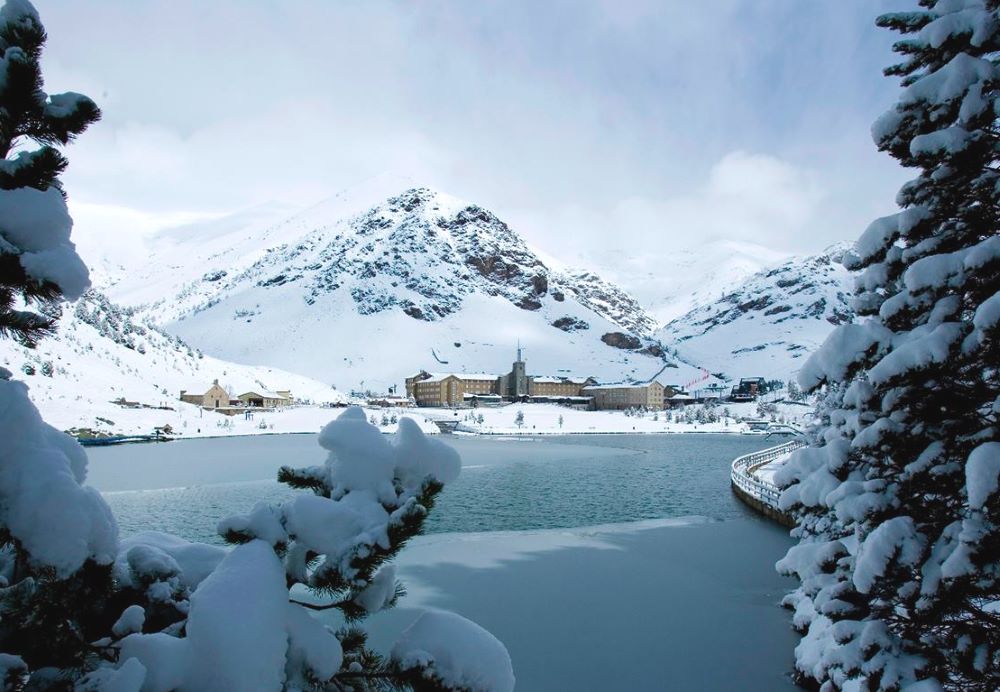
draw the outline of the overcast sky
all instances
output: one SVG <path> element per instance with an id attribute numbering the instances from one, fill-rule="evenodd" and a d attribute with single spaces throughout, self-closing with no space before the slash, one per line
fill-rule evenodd
<path id="1" fill-rule="evenodd" d="M 781 252 L 812 252 L 840 239 L 855 239 L 874 216 L 892 212 L 894 193 L 906 175 L 870 143 L 869 124 L 894 101 L 898 85 L 880 73 L 891 60 L 892 34 L 874 27 L 874 15 L 901 2 L 829 0 L 708 0 L 700 2 L 622 0 L 395 2 L 126 0 L 83 3 L 76 0 L 36 0 L 50 37 L 44 63 L 48 91 L 75 90 L 91 95 L 102 107 L 105 118 L 70 148 L 66 186 L 80 223 L 134 224 L 137 230 L 275 201 L 303 207 L 382 172 L 395 172 L 492 209 L 541 249 L 567 262 L 599 263 L 613 251 L 654 253 L 720 238 L 756 242 Z"/>

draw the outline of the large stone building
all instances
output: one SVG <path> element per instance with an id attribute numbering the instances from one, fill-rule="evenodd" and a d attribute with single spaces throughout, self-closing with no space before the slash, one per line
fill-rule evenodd
<path id="1" fill-rule="evenodd" d="M 519 345 L 516 358 L 509 373 L 497 376 L 492 374 L 438 373 L 421 372 L 405 379 L 407 395 L 419 406 L 440 407 L 475 406 L 499 403 L 503 401 L 543 401 L 597 409 L 663 408 L 665 396 L 674 394 L 674 388 L 667 388 L 655 381 L 639 384 L 599 385 L 592 377 L 579 377 L 527 375 L 525 362 Z"/>
<path id="2" fill-rule="evenodd" d="M 621 410 L 633 408 L 647 408 L 657 410 L 663 409 L 665 388 L 655 380 L 647 383 L 590 385 L 582 388 L 582 395 L 593 397 L 593 408 L 600 410 Z"/>

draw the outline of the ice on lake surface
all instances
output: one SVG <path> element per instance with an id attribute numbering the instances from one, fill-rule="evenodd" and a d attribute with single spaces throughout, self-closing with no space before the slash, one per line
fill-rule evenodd
<path id="1" fill-rule="evenodd" d="M 796 639 L 786 614 L 776 604 L 793 583 L 775 574 L 773 566 L 791 544 L 785 530 L 754 515 L 731 495 L 728 470 L 733 457 L 779 443 L 765 438 L 727 435 L 589 435 L 516 439 L 441 437 L 462 453 L 464 471 L 442 494 L 427 526 L 431 535 L 416 538 L 398 556 L 399 576 L 410 592 L 397 608 L 370 620 L 373 643 L 382 650 L 426 606 L 453 610 L 481 624 L 505 642 L 513 657 L 518 691 L 585 690 L 795 690 L 788 676 Z M 314 435 L 283 435 L 252 438 L 224 438 L 89 450 L 91 483 L 105 492 L 125 534 L 150 528 L 173 532 L 194 540 L 219 541 L 213 529 L 220 517 L 247 511 L 256 501 L 281 499 L 295 493 L 272 480 L 279 465 L 307 466 L 325 459 Z"/>

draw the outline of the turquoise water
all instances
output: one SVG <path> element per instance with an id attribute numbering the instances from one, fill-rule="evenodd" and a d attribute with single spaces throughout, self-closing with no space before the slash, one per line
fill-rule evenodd
<path id="1" fill-rule="evenodd" d="M 729 491 L 729 465 L 734 457 L 778 443 L 756 436 L 692 434 L 688 435 L 593 435 L 506 439 L 445 436 L 438 438 L 455 447 L 463 457 L 462 476 L 444 490 L 427 524 L 428 533 L 564 528 L 656 518 L 698 515 L 724 520 L 748 516 L 749 512 Z M 118 519 L 123 535 L 150 529 L 171 532 L 192 540 L 220 542 L 214 528 L 219 520 L 232 514 L 245 513 L 258 501 L 280 501 L 297 493 L 272 480 L 280 465 L 304 466 L 321 463 L 325 456 L 314 435 L 279 435 L 275 436 L 222 438 L 90 449 L 89 482 L 103 492 Z"/>

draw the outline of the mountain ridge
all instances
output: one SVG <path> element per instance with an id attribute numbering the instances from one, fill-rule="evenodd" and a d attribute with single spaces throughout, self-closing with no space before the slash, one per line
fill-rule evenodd
<path id="1" fill-rule="evenodd" d="M 854 319 L 850 301 L 853 285 L 851 274 L 840 263 L 843 253 L 850 247 L 850 243 L 838 243 L 815 255 L 789 259 L 776 266 L 763 269 L 717 299 L 703 303 L 665 325 L 656 333 L 660 340 L 676 349 L 679 354 L 690 356 L 697 354 L 699 361 L 715 373 L 723 373 L 732 378 L 743 376 L 762 376 L 772 379 L 785 379 L 794 375 L 806 356 L 818 347 L 835 326 Z"/>
<path id="2" fill-rule="evenodd" d="M 550 372 L 581 368 L 596 376 L 618 380 L 647 377 L 667 364 L 685 370 L 693 366 L 673 361 L 652 335 L 657 323 L 630 295 L 591 272 L 567 272 L 550 269 L 512 228 L 487 209 L 427 188 L 411 188 L 362 212 L 335 220 L 321 214 L 300 217 L 300 222 L 315 228 L 298 234 L 295 240 L 260 249 L 254 258 L 232 267 L 206 264 L 200 278 L 187 282 L 175 296 L 153 305 L 159 323 L 208 351 L 236 361 L 270 362 L 287 369 L 295 362 L 311 375 L 359 386 L 365 382 L 389 386 L 426 365 L 449 364 L 471 371 L 505 371 L 518 340 L 536 355 L 536 364 Z M 396 339 L 415 334 L 420 355 L 372 347 L 371 339 Z M 309 352 L 309 343 L 332 339 L 342 352 L 337 366 Z M 286 334 L 282 343 L 268 335 L 252 334 L 253 329 Z M 370 357 L 380 351 L 383 372 L 377 371 Z M 360 342 L 367 331 L 371 333 L 367 349 Z"/>

